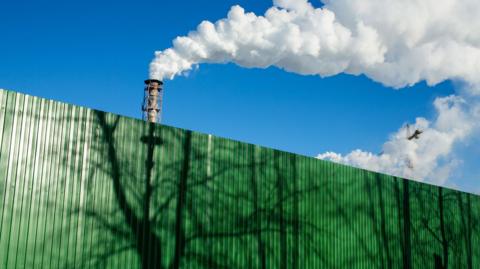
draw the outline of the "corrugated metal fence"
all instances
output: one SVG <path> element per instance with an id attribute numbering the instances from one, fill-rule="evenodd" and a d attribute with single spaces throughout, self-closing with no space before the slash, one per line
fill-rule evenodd
<path id="1" fill-rule="evenodd" d="M 0 268 L 435 268 L 447 264 L 451 268 L 480 268 L 480 262 L 480 200 L 478 196 L 441 188 L 274 150 L 165 126 L 147 124 L 141 121 L 16 93 L 0 90 Z"/>

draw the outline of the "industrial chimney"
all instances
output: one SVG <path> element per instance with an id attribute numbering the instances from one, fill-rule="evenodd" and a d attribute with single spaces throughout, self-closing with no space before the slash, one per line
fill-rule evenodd
<path id="1" fill-rule="evenodd" d="M 163 82 L 159 80 L 153 79 L 145 80 L 145 89 L 144 102 L 142 108 L 144 115 L 144 119 L 149 122 L 156 123 L 156 122 L 160 123 L 161 121 L 162 104 L 163 90 Z"/>

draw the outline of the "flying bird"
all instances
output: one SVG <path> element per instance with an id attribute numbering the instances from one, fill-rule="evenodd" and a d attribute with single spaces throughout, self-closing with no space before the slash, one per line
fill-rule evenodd
<path id="1" fill-rule="evenodd" d="M 419 139 L 421 134 L 425 131 L 419 129 L 415 129 L 415 131 L 411 135 L 410 126 L 409 124 L 406 124 L 406 139 L 410 141 L 415 139 Z"/>
<path id="2" fill-rule="evenodd" d="M 423 131 L 416 129 L 414 133 L 406 138 L 409 140 L 418 139 L 419 139 L 420 134 L 424 133 L 423 132 Z"/>

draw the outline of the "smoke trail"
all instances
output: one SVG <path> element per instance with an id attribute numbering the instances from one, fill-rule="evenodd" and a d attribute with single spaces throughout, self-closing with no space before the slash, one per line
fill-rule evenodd
<path id="1" fill-rule="evenodd" d="M 469 86 L 469 94 L 439 98 L 433 103 L 438 115 L 432 121 L 419 117 L 414 126 L 426 131 L 419 140 L 410 141 L 405 138 L 405 130 L 401 128 L 383 146 L 383 154 L 378 155 L 358 150 L 344 156 L 334 153 L 319 154 L 319 158 L 328 159 L 379 171 L 407 177 L 434 179 L 442 183 L 460 161 L 451 156 L 455 145 L 466 140 L 476 132 L 479 115 L 478 103 L 470 100 L 472 95 L 480 93 L 480 30 L 480 3 L 476 0 L 323 0 L 324 6 L 316 9 L 308 0 L 274 0 L 272 7 L 261 16 L 246 12 L 241 6 L 233 6 L 226 17 L 214 23 L 205 21 L 186 36 L 177 37 L 173 43 L 173 47 L 156 53 L 150 65 L 150 77 L 157 79 L 172 79 L 203 63 L 232 63 L 249 68 L 266 68 L 272 66 L 303 75 L 332 76 L 341 73 L 357 75 L 362 74 L 387 86 L 401 88 L 425 80 L 430 86 L 446 80 L 460 81 Z"/>
<path id="2" fill-rule="evenodd" d="M 232 7 L 226 18 L 213 23 L 205 21 L 186 36 L 177 37 L 173 43 L 173 47 L 157 53 L 150 66 L 150 77 L 157 79 L 170 79 L 189 70 L 200 63 L 223 63 L 232 62 L 244 67 L 264 68 L 273 66 L 304 75 L 330 76 L 344 72 L 350 74 L 364 74 L 374 80 L 393 87 L 401 87 L 425 80 L 432 85 L 448 79 L 459 79 L 473 83 L 479 82 L 480 56 L 480 22 L 480 5 L 477 0 L 386 0 L 382 1 L 370 0 L 344 0 L 324 1 L 325 7 L 315 8 L 306 0 L 273 0 L 274 6 L 267 10 L 263 16 L 247 13 L 239 6 Z"/>

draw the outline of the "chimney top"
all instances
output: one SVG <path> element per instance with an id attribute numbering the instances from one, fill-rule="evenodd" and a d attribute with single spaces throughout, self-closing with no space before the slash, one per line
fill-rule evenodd
<path id="1" fill-rule="evenodd" d="M 155 79 L 148 79 L 144 81 L 146 85 L 153 83 L 157 83 L 159 85 L 163 85 L 163 82 L 159 80 Z"/>

